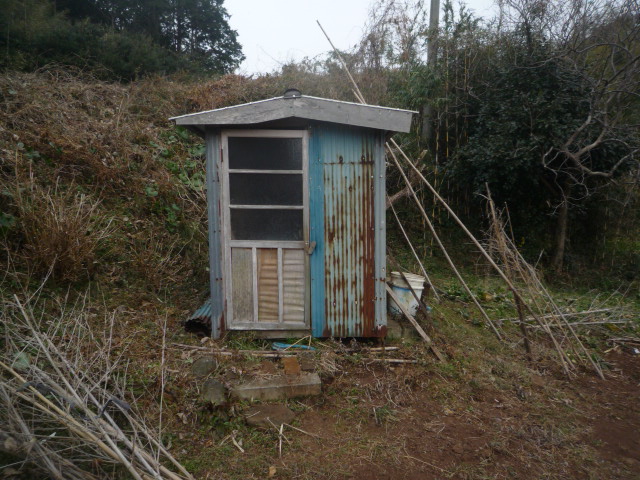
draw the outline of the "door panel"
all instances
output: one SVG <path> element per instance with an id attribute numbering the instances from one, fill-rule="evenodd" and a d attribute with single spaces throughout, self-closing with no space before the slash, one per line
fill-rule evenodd
<path id="1" fill-rule="evenodd" d="M 233 295 L 233 311 L 236 318 L 252 318 L 254 305 L 253 296 L 253 272 L 252 249 L 248 248 L 234 248 L 232 251 L 232 279 L 231 286 L 236 295 Z"/>
<path id="2" fill-rule="evenodd" d="M 258 314 L 258 321 L 263 322 L 279 322 L 279 311 L 278 262 L 278 249 L 257 249 Z"/>
<path id="3" fill-rule="evenodd" d="M 303 322 L 305 310 L 305 252 L 300 250 L 283 250 L 283 322 Z"/>
<path id="4" fill-rule="evenodd" d="M 305 249 L 308 238 L 307 135 L 305 131 L 263 131 L 223 131 L 223 166 L 222 170 L 225 268 L 227 274 L 225 283 L 229 324 L 229 329 L 305 329 L 309 327 L 308 295 L 308 256 Z"/>

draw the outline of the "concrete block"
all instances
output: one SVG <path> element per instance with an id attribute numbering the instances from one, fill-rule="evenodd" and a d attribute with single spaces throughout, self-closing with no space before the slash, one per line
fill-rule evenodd
<path id="1" fill-rule="evenodd" d="M 268 378 L 258 379 L 232 387 L 231 391 L 232 395 L 239 399 L 254 400 L 276 400 L 296 397 L 317 395 L 321 395 L 321 381 L 319 375 L 315 373 L 305 373 L 298 375 L 282 375 Z"/>

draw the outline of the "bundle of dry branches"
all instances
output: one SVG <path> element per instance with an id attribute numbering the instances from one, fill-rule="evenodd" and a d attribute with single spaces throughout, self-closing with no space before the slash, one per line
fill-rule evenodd
<path id="1" fill-rule="evenodd" d="M 527 350 L 531 358 L 529 327 L 534 325 L 543 331 L 548 336 L 557 352 L 560 363 L 567 374 L 572 373 L 577 365 L 591 366 L 600 377 L 605 378 L 598 363 L 593 359 L 594 355 L 584 345 L 567 316 L 560 308 L 541 280 L 534 267 L 527 262 L 520 253 L 511 238 L 506 234 L 503 221 L 495 206 L 487 186 L 487 198 L 489 213 L 490 228 L 487 243 L 487 250 L 513 285 L 517 285 L 519 290 L 513 289 L 514 301 L 519 317 L 518 324 L 522 332 Z M 529 300 L 525 304 L 523 296 Z"/>
<path id="2" fill-rule="evenodd" d="M 44 316 L 37 322 L 28 302 L 24 306 L 15 295 L 13 301 L 2 306 L 3 345 L 0 362 L 3 379 L 0 383 L 0 431 L 4 432 L 0 442 L 0 450 L 16 458 L 15 467 L 33 469 L 54 479 L 84 479 L 116 478 L 119 472 L 127 472 L 135 480 L 158 479 L 180 480 L 193 478 L 164 447 L 154 431 L 148 427 L 125 392 L 125 368 L 111 354 L 114 317 L 108 319 L 105 335 L 94 335 L 86 320 L 86 309 L 62 309 L 60 316 L 52 319 Z"/>

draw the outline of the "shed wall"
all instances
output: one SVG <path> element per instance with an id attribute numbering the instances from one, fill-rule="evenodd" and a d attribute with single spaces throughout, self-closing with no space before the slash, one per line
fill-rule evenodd
<path id="1" fill-rule="evenodd" d="M 211 296 L 210 309 L 212 338 L 219 338 L 224 329 L 224 310 L 225 312 L 222 267 L 222 239 L 220 211 L 220 195 L 221 191 L 220 174 L 221 153 L 220 140 L 220 132 L 216 129 L 208 129 L 205 136 L 206 146 L 206 161 L 208 218 L 209 255 Z"/>
<path id="2" fill-rule="evenodd" d="M 381 131 L 328 124 L 319 124 L 312 128 L 310 142 L 309 190 L 310 194 L 310 240 L 316 242 L 316 253 L 311 258 L 311 310 L 313 334 L 319 337 L 378 336 L 384 333 L 379 327 L 386 324 L 385 308 L 386 296 L 378 294 L 384 278 L 384 163 Z"/>

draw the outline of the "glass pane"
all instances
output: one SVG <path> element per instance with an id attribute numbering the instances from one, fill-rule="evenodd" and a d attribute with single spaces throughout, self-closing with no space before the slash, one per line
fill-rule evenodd
<path id="1" fill-rule="evenodd" d="M 258 314 L 258 321 L 263 322 L 279 322 L 279 301 L 277 249 L 257 249 Z"/>
<path id="2" fill-rule="evenodd" d="M 304 322 L 305 292 L 305 252 L 300 249 L 283 249 L 283 322 Z"/>
<path id="3" fill-rule="evenodd" d="M 302 170 L 302 138 L 248 137 L 228 137 L 229 155 L 229 169 L 255 169 L 278 170 Z"/>
<path id="4" fill-rule="evenodd" d="M 265 174 L 229 173 L 230 197 L 231 205 L 302 205 L 303 200 L 302 195 L 302 174 Z"/>
<path id="5" fill-rule="evenodd" d="M 246 322 L 253 321 L 253 274 L 252 249 L 232 248 L 231 253 L 232 286 L 233 312 L 234 320 Z"/>
<path id="6" fill-rule="evenodd" d="M 230 209 L 231 215 L 230 221 L 231 225 L 231 236 L 233 240 L 275 240 L 298 241 L 303 240 L 303 210 L 241 209 Z"/>

